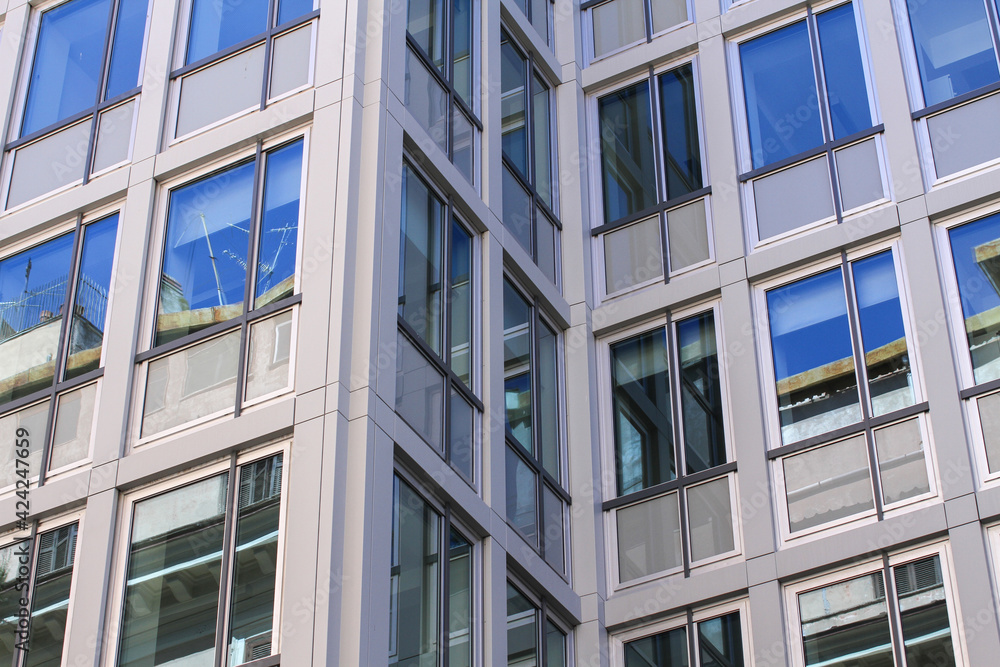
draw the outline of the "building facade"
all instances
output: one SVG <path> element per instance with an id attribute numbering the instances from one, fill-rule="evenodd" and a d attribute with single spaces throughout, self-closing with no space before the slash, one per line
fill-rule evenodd
<path id="1" fill-rule="evenodd" d="M 0 6 L 0 94 L 4 134 L 0 193 L 0 664 L 80 667 L 397 665 L 640 666 L 994 665 L 1000 652 L 1000 9 L 995 0 L 347 0 L 10 0 Z"/>

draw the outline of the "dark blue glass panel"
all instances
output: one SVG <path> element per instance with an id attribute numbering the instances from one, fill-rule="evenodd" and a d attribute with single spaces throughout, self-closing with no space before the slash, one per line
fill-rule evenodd
<path id="1" fill-rule="evenodd" d="M 102 71 L 102 60 L 111 0 L 74 0 L 46 12 L 42 16 L 20 135 L 25 136 L 71 116 L 96 104 Z"/>
<path id="2" fill-rule="evenodd" d="M 659 76 L 662 124 L 665 149 L 668 199 L 679 197 L 702 188 L 702 178 L 694 80 L 691 65 L 686 65 Z"/>
<path id="3" fill-rule="evenodd" d="M 848 4 L 820 14 L 817 18 L 823 65 L 834 138 L 838 139 L 867 129 L 873 126 L 853 6 Z"/>
<path id="4" fill-rule="evenodd" d="M 609 223 L 653 206 L 657 203 L 655 162 L 654 158 L 652 124 L 648 83 L 642 82 L 599 99 L 599 124 L 601 147 L 603 197 L 605 222 Z"/>
<path id="5" fill-rule="evenodd" d="M 278 11 L 278 20 L 277 25 L 281 25 L 313 11 L 313 0 L 279 0 Z"/>
<path id="6" fill-rule="evenodd" d="M 625 667 L 647 667 L 653 665 L 660 667 L 688 667 L 688 646 L 686 629 L 682 627 L 627 643 L 625 647 Z"/>
<path id="7" fill-rule="evenodd" d="M 951 229 L 949 233 L 968 341 L 976 384 L 1000 378 L 1000 214 Z"/>
<path id="8" fill-rule="evenodd" d="M 247 260 L 254 173 L 254 163 L 250 162 L 173 191 L 170 199 L 160 291 L 155 346 L 242 314 L 244 293 L 247 274 Z"/>
<path id="9" fill-rule="evenodd" d="M 1000 73 L 986 10 L 983 0 L 923 0 L 919 2 L 908 2 L 907 5 L 926 106 L 930 106 L 999 81 Z"/>
<path id="10" fill-rule="evenodd" d="M 120 0 L 116 23 L 107 85 L 104 99 L 111 99 L 138 86 L 139 68 L 141 60 L 148 5 L 148 0 Z"/>
<path id="11" fill-rule="evenodd" d="M 193 4 L 189 34 L 186 63 L 190 64 L 264 32 L 268 26 L 268 0 L 194 0 Z"/>
<path id="12" fill-rule="evenodd" d="M 263 201 L 263 212 L 258 249 L 255 308 L 259 308 L 292 294 L 294 289 L 294 277 L 296 258 L 301 182 L 303 145 L 301 140 L 267 154 Z"/>
<path id="13" fill-rule="evenodd" d="M 748 128 L 754 168 L 759 168 L 819 146 L 824 142 L 818 96 L 807 25 L 802 21 L 741 44 L 740 49 Z"/>
<path id="14" fill-rule="evenodd" d="M 111 280 L 118 221 L 118 213 L 86 226 L 74 301 L 72 330 L 65 374 L 67 379 L 81 375 L 99 367 Z"/>

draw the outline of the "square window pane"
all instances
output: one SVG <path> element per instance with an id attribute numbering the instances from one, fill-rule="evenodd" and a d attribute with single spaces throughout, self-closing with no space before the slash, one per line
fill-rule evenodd
<path id="1" fill-rule="evenodd" d="M 619 579 L 623 583 L 655 573 L 682 567 L 680 522 L 677 493 L 670 493 L 651 500 L 617 510 L 616 515 L 618 538 Z"/>
<path id="2" fill-rule="evenodd" d="M 507 588 L 507 639 L 508 667 L 535 667 L 539 666 L 538 655 L 537 609 L 516 589 L 508 583 Z"/>
<path id="3" fill-rule="evenodd" d="M 618 495 L 625 495 L 674 479 L 675 473 L 669 370 L 665 331 L 658 329 L 615 344 L 611 348 L 613 416 Z"/>
<path id="4" fill-rule="evenodd" d="M 94 174 L 119 164 L 128 160 L 131 146 L 133 121 L 137 105 L 137 99 L 133 98 L 127 102 L 101 112 L 99 116 L 97 135 L 95 141 L 94 155 L 91 173 Z"/>
<path id="5" fill-rule="evenodd" d="M 1000 76 L 986 7 L 982 0 L 928 0 L 920 3 L 908 3 L 907 5 L 926 106 L 933 105 L 998 81 Z"/>
<path id="6" fill-rule="evenodd" d="M 724 477 L 716 480 L 688 488 L 687 494 L 691 547 L 691 559 L 695 562 L 733 551 L 736 549 L 733 525 L 733 512 L 730 489 L 729 477 Z"/>
<path id="7" fill-rule="evenodd" d="M 547 485 L 543 485 L 543 504 L 545 517 L 544 522 L 544 551 L 546 561 L 558 572 L 562 573 L 565 569 L 565 534 L 564 519 L 565 509 L 562 501 Z"/>
<path id="8" fill-rule="evenodd" d="M 666 212 L 670 263 L 670 271 L 673 273 L 710 259 L 711 255 L 706 212 L 707 199 L 702 199 Z"/>
<path id="9" fill-rule="evenodd" d="M 534 454 L 532 434 L 531 349 L 532 345 L 532 335 L 530 322 L 531 314 L 530 307 L 510 283 L 504 282 L 504 372 L 506 427 L 516 440 L 527 452 Z"/>
<path id="10" fill-rule="evenodd" d="M 652 15 L 652 32 L 655 34 L 684 22 L 688 20 L 687 7 L 687 0 L 657 0 L 651 3 Z"/>
<path id="11" fill-rule="evenodd" d="M 829 164 L 826 155 L 821 156 L 769 174 L 752 181 L 758 236 L 763 241 L 792 231 L 818 221 L 835 218 L 835 211 Z"/>
<path id="12" fill-rule="evenodd" d="M 451 529 L 449 539 L 449 576 L 448 587 L 449 609 L 448 644 L 448 667 L 471 667 L 473 663 L 473 640 L 474 626 L 473 583 L 474 566 L 472 561 L 473 555 L 473 547 L 457 530 Z"/>
<path id="13" fill-rule="evenodd" d="M 172 191 L 170 197 L 154 346 L 159 345 L 241 315 L 247 276 L 247 259 L 255 163 L 249 162 Z"/>
<path id="14" fill-rule="evenodd" d="M 931 489 L 928 478 L 925 446 L 919 419 L 912 419 L 874 431 L 884 504 L 890 504 L 928 493 Z"/>
<path id="15" fill-rule="evenodd" d="M 626 45 L 645 39 L 645 24 L 643 4 L 642 0 L 612 0 L 594 8 L 591 12 L 593 31 L 595 57 L 600 57 Z"/>
<path id="16" fill-rule="evenodd" d="M 538 547 L 537 520 L 537 486 L 538 481 L 534 472 L 512 448 L 506 447 L 506 501 L 507 519 L 532 546 Z"/>
<path id="17" fill-rule="evenodd" d="M 229 47 L 264 33 L 267 29 L 269 21 L 267 0 L 240 0 L 238 7 L 231 4 L 220 4 L 219 0 L 193 0 L 186 59 L 185 64 L 191 64 Z"/>
<path id="18" fill-rule="evenodd" d="M 115 25 L 113 43 L 107 83 L 104 99 L 108 100 L 134 89 L 139 85 L 139 68 L 142 61 L 142 49 L 145 33 L 148 5 L 148 0 L 120 0 Z"/>
<path id="19" fill-rule="evenodd" d="M 17 480 L 38 477 L 40 470 L 42 449 L 44 444 L 50 401 L 46 400 L 0 417 L 0 435 L 8 445 L 0 449 L 0 489 L 14 485 Z M 25 470 L 24 462 L 19 465 L 15 444 L 26 446 L 28 450 L 27 465 L 28 478 L 18 476 L 18 470 Z M 19 437 L 18 429 L 25 429 Z"/>
<path id="20" fill-rule="evenodd" d="M 656 175 L 651 113 L 648 83 L 642 82 L 599 99 L 599 123 L 601 146 L 603 201 L 605 223 L 609 223 L 644 210 L 656 204 L 657 200 Z"/>
<path id="21" fill-rule="evenodd" d="M 270 98 L 274 98 L 307 84 L 310 76 L 312 61 L 312 48 L 313 22 L 275 37 L 272 46 L 271 78 L 269 92 Z"/>
<path id="22" fill-rule="evenodd" d="M 780 425 L 783 444 L 789 444 L 861 421 L 861 413 L 855 364 L 842 272 L 836 268 L 770 291 L 767 296 L 770 333 L 777 392 Z"/>
<path id="23" fill-rule="evenodd" d="M 433 350 L 439 355 L 443 354 L 441 336 L 442 291 L 445 287 L 442 272 L 445 205 L 422 180 L 409 167 L 405 166 L 403 170 L 399 294 L 399 314 L 427 344 Z"/>
<path id="24" fill-rule="evenodd" d="M 451 368 L 466 385 L 471 388 L 473 359 L 472 343 L 473 327 L 473 286 L 474 248 L 472 235 L 454 218 L 451 227 L 450 261 L 451 283 L 448 301 L 450 318 Z"/>
<path id="25" fill-rule="evenodd" d="M 856 663 L 859 655 L 865 657 L 862 664 L 874 667 L 891 667 L 894 663 L 884 582 L 880 571 L 798 595 L 801 629 L 806 665 L 839 665 Z"/>
<path id="26" fill-rule="evenodd" d="M 407 48 L 405 77 L 404 104 L 441 150 L 447 153 L 448 147 L 448 102 L 445 90 L 434 78 L 420 59 Z"/>
<path id="27" fill-rule="evenodd" d="M 824 141 L 817 88 L 813 67 L 812 53 L 806 21 L 801 21 L 741 44 L 740 55 L 748 125 L 753 164 L 756 169 L 822 145 Z"/>
<path id="28" fill-rule="evenodd" d="M 688 667 L 688 644 L 686 628 L 681 627 L 637 640 L 625 644 L 625 667 Z"/>
<path id="29" fill-rule="evenodd" d="M 409 340 L 404 334 L 398 333 L 397 340 L 396 373 L 396 409 L 406 422 L 433 447 L 439 451 L 443 451 L 444 378 Z"/>
<path id="30" fill-rule="evenodd" d="M 662 244 L 661 245 L 659 218 L 655 217 L 608 233 L 603 236 L 604 250 L 606 291 L 610 295 L 631 287 L 663 276 Z"/>
<path id="31" fill-rule="evenodd" d="M 843 211 L 849 211 L 882 199 L 886 197 L 880 166 L 880 161 L 876 146 L 876 137 L 836 151 L 835 155 L 837 176 Z"/>
<path id="32" fill-rule="evenodd" d="M 994 313 L 1000 308 L 1000 215 L 995 215 L 950 229 L 949 235 L 964 319 L 968 344 L 976 385 L 1000 378 L 1000 321 Z"/>
<path id="33" fill-rule="evenodd" d="M 303 142 L 299 140 L 287 146 L 268 153 L 266 159 L 261 226 L 257 252 L 257 263 L 255 293 L 255 309 L 277 301 L 293 294 L 294 290 L 302 168 Z"/>
<path id="34" fill-rule="evenodd" d="M 697 623 L 700 662 L 701 667 L 744 667 L 742 632 L 739 612 Z"/>
<path id="35" fill-rule="evenodd" d="M 864 434 L 787 457 L 782 461 L 790 529 L 792 533 L 871 510 L 874 506 L 866 442 Z"/>
<path id="36" fill-rule="evenodd" d="M 55 425 L 48 469 L 55 470 L 86 459 L 90 454 L 91 438 L 98 391 L 97 384 L 93 383 L 58 396 Z"/>
<path id="37" fill-rule="evenodd" d="M 234 408 L 237 393 L 236 378 L 240 346 L 240 330 L 231 332 L 151 361 L 148 367 L 141 433 L 141 437 L 147 437 L 182 424 L 222 411 Z"/>
<path id="38" fill-rule="evenodd" d="M 214 661 L 216 628 L 225 526 L 228 474 L 221 474 L 136 503 L 134 507 L 121 634 L 117 664 L 123 667 L 142 667 L 156 663 L 161 646 L 170 646 L 172 658 L 196 667 L 210 667 Z"/>
<path id="39" fill-rule="evenodd" d="M 993 393 L 976 399 L 976 409 L 978 409 L 984 441 L 989 471 L 993 473 L 1000 471 L 1000 393 Z"/>
<path id="40" fill-rule="evenodd" d="M 834 140 L 868 129 L 873 126 L 853 4 L 849 3 L 818 14 L 816 19 L 821 47 L 822 63 L 829 104 Z"/>
<path id="41" fill-rule="evenodd" d="M 912 374 L 892 252 L 884 252 L 877 255 L 853 262 L 851 266 L 857 303 L 873 416 L 878 416 L 913 405 L 915 401 Z"/>
<path id="42" fill-rule="evenodd" d="M 471 184 L 475 184 L 475 146 L 476 128 L 457 104 L 453 109 L 453 133 L 452 162 Z"/>
<path id="43" fill-rule="evenodd" d="M 289 387 L 290 383 L 289 370 L 292 327 L 292 311 L 286 311 L 275 316 L 251 324 L 248 354 L 245 400 L 249 401 Z"/>
<path id="44" fill-rule="evenodd" d="M 116 214 L 84 227 L 84 239 L 75 293 L 72 326 L 65 372 L 65 379 L 73 378 L 98 368 L 100 364 L 109 293 L 111 288 L 112 269 L 119 216 Z"/>
<path id="45" fill-rule="evenodd" d="M 692 65 L 688 64 L 659 76 L 660 98 L 668 199 L 680 197 L 700 189 L 703 184 L 694 77 Z M 656 2 L 653 6 L 667 6 L 668 2 Z M 682 6 L 686 13 L 686 3 L 680 2 Z M 679 20 L 687 20 L 685 15 Z"/>
<path id="46" fill-rule="evenodd" d="M 681 380 L 681 407 L 683 418 L 686 468 L 688 475 L 724 464 L 727 460 L 726 453 L 723 419 L 723 405 L 714 316 L 712 311 L 683 320 L 677 324 L 676 331 Z"/>
<path id="47" fill-rule="evenodd" d="M 530 256 L 532 255 L 532 239 L 533 235 L 532 226 L 532 201 L 528 192 L 505 165 L 503 171 L 503 222 L 504 226 Z"/>
<path id="48" fill-rule="evenodd" d="M 900 614 L 905 654 L 907 665 L 956 665 L 948 611 L 948 602 L 941 571 L 940 556 L 934 556 L 893 568 L 897 599 Z"/>
<path id="49" fill-rule="evenodd" d="M 475 417 L 476 411 L 458 392 L 452 390 L 450 401 L 450 410 L 449 414 L 450 426 L 450 461 L 469 481 L 474 480 L 475 455 L 477 438 Z"/>

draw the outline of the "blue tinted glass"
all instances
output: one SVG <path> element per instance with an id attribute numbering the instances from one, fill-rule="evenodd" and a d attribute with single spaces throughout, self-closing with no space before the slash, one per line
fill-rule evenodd
<path id="1" fill-rule="evenodd" d="M 834 138 L 838 139 L 871 128 L 872 121 L 853 7 L 848 4 L 818 15 L 817 20 L 825 78 Z"/>
<path id="2" fill-rule="evenodd" d="M 642 82 L 599 99 L 599 120 L 601 147 L 603 193 L 605 222 L 612 222 L 655 205 L 657 201 L 650 104 L 648 83 Z"/>
<path id="3" fill-rule="evenodd" d="M 970 352 L 977 384 L 1000 378 L 1000 294 L 1000 215 L 996 215 L 951 229 L 949 233 Z"/>
<path id="4" fill-rule="evenodd" d="M 96 105 L 101 77 L 103 52 L 111 0 L 74 0 L 46 12 L 42 15 L 21 130 L 22 137 Z"/>
<path id="5" fill-rule="evenodd" d="M 313 10 L 313 0 L 280 0 L 278 10 L 278 25 L 280 25 L 309 13 Z"/>
<path id="6" fill-rule="evenodd" d="M 67 380 L 99 367 L 111 279 L 118 220 L 119 215 L 115 214 L 100 221 L 87 225 L 84 229 L 84 238 L 73 311 L 74 314 L 65 374 Z"/>
<path id="7" fill-rule="evenodd" d="M 817 89 L 806 22 L 802 21 L 742 44 L 740 48 L 748 127 L 754 168 L 758 168 L 819 146 L 823 143 L 823 137 Z"/>
<path id="8" fill-rule="evenodd" d="M 260 307 L 292 294 L 294 289 L 294 275 L 296 258 L 301 182 L 303 145 L 301 140 L 267 155 L 262 216 L 258 254 L 255 307 Z"/>
<path id="9" fill-rule="evenodd" d="M 148 0 L 120 0 L 114 35 L 114 40 L 105 99 L 111 99 L 138 86 L 139 68 L 141 60 L 148 4 Z"/>
<path id="10" fill-rule="evenodd" d="M 923 0 L 907 4 L 926 105 L 930 106 L 1000 80 L 996 55 L 986 10 L 983 0 Z"/>
<path id="11" fill-rule="evenodd" d="M 247 267 L 247 256 L 253 186 L 254 163 L 250 162 L 171 192 L 160 290 L 156 341 L 157 345 L 242 314 Z"/>
<path id="12" fill-rule="evenodd" d="M 192 63 L 264 32 L 268 26 L 268 0 L 194 0 L 193 4 L 186 63 Z"/>
<path id="13" fill-rule="evenodd" d="M 665 149 L 668 199 L 679 197 L 702 188 L 702 175 L 693 72 L 689 64 L 662 75 L 659 79 Z"/>

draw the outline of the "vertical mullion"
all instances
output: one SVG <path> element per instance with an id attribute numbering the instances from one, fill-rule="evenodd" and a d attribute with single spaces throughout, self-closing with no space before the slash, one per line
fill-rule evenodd
<path id="1" fill-rule="evenodd" d="M 446 206 L 441 237 L 441 264 L 442 270 L 441 283 L 443 287 L 441 297 L 441 324 L 440 322 L 442 347 L 441 357 L 444 361 L 444 387 L 445 391 L 442 402 L 443 412 L 443 429 L 444 439 L 442 451 L 447 463 L 451 464 L 451 421 L 449 417 L 451 412 L 452 379 L 451 374 L 451 306 L 450 301 L 452 288 L 451 279 L 451 239 L 453 199 L 449 193 Z"/>
<path id="2" fill-rule="evenodd" d="M 524 88 L 525 98 L 524 116 L 526 169 L 524 175 L 529 187 L 528 189 L 530 204 L 529 216 L 531 221 L 531 247 L 530 254 L 533 260 L 537 264 L 539 260 L 538 251 L 538 229 L 539 223 L 535 195 L 536 191 L 535 182 L 535 168 L 532 151 L 533 146 L 532 137 L 534 122 L 532 103 L 533 97 L 533 54 L 529 49 L 522 65 L 522 71 L 525 76 L 525 84 Z M 526 6 L 531 7 L 531 0 L 526 0 Z"/>
<path id="3" fill-rule="evenodd" d="M 677 488 L 680 532 L 682 544 L 681 548 L 683 569 L 685 578 L 690 577 L 690 558 L 688 550 L 688 528 L 685 486 L 683 480 L 684 472 L 683 465 L 683 440 L 678 416 L 680 412 L 679 399 L 680 384 L 677 363 L 679 355 L 674 352 L 676 346 L 673 331 L 673 322 L 671 316 L 668 312 L 666 328 L 668 359 L 668 384 L 670 389 L 671 417 L 674 451 L 675 478 L 679 483 Z"/>
<path id="4" fill-rule="evenodd" d="M 100 116 L 97 110 L 105 94 L 110 68 L 110 59 L 112 48 L 112 35 L 116 21 L 119 8 L 119 2 L 112 0 L 110 4 L 101 61 L 101 74 L 98 84 L 88 141 L 87 153 L 85 159 L 83 178 L 83 186 L 88 183 L 94 159 L 97 129 Z"/>
<path id="5" fill-rule="evenodd" d="M 444 517 L 440 520 L 443 526 L 441 541 L 440 573 L 441 579 L 440 593 L 441 601 L 441 619 L 439 631 L 441 646 L 439 654 L 439 663 L 444 667 L 448 667 L 450 658 L 450 564 L 451 507 L 446 505 Z"/>
<path id="6" fill-rule="evenodd" d="M 541 323 L 539 315 L 539 308 L 537 300 L 533 300 L 530 307 L 530 339 L 529 364 L 532 412 L 531 424 L 532 428 L 532 458 L 536 465 L 537 470 L 535 474 L 537 479 L 536 490 L 536 534 L 539 551 L 544 560 L 545 556 L 544 523 L 544 510 L 543 503 L 545 483 L 541 458 L 540 425 L 540 375 L 538 366 L 540 353 L 539 341 Z"/>
<path id="7" fill-rule="evenodd" d="M 236 490 L 240 482 L 237 476 L 240 469 L 237 465 L 237 453 L 233 452 L 230 456 L 230 464 L 228 474 L 228 480 L 226 514 L 224 525 L 224 537 L 219 580 L 220 588 L 216 624 L 215 658 L 214 663 L 215 667 L 224 667 L 229 663 L 225 658 L 228 641 L 230 592 L 233 567 L 232 562 L 235 556 L 234 537 L 236 526 L 236 518 L 239 508 L 235 506 L 237 497 Z"/>
<path id="8" fill-rule="evenodd" d="M 696 640 L 696 625 L 694 621 L 693 612 L 691 607 L 687 607 L 685 611 L 686 615 L 687 635 L 689 656 L 688 661 L 688 665 L 700 667 L 700 661 L 698 658 Z"/>
<path id="9" fill-rule="evenodd" d="M 80 269 L 84 231 L 82 221 L 82 214 L 77 214 L 70 266 L 67 274 L 66 291 L 64 298 L 62 320 L 60 324 L 59 343 L 51 388 L 49 394 L 50 399 L 39 467 L 38 488 L 44 485 L 56 415 L 56 405 L 58 397 L 56 388 L 63 376 L 64 367 L 67 361 L 72 328 L 73 311 L 75 307 L 74 293 Z"/>
<path id="10" fill-rule="evenodd" d="M 648 71 L 649 112 L 653 137 L 654 171 L 654 177 L 657 205 L 662 204 L 668 200 L 668 193 L 666 187 L 666 172 L 664 151 L 665 147 L 660 135 L 660 118 L 659 111 L 660 107 L 659 90 L 657 83 L 657 78 L 654 74 L 654 67 L 650 64 Z M 661 246 L 664 283 L 669 283 L 670 264 L 669 257 L 669 243 L 667 221 L 668 213 L 662 207 L 658 214 L 658 223 L 661 228 Z"/>
<path id="11" fill-rule="evenodd" d="M 248 226 L 248 235 L 246 279 L 244 290 L 243 311 L 240 335 L 240 344 L 237 373 L 237 387 L 234 411 L 234 417 L 240 417 L 245 388 L 244 376 L 246 369 L 250 324 L 247 317 L 252 309 L 252 300 L 255 294 L 255 286 L 257 274 L 257 239 L 261 229 L 261 219 L 263 215 L 263 197 L 265 158 L 262 148 L 262 141 L 258 140 L 256 147 L 254 176 L 250 220 Z"/>
<path id="12" fill-rule="evenodd" d="M 455 94 L 453 82 L 453 46 L 454 16 L 452 0 L 444 0 L 444 23 L 443 36 L 444 42 L 442 46 L 443 56 L 443 69 L 442 73 L 446 83 L 447 97 L 448 106 L 445 112 L 445 119 L 447 130 L 447 154 L 451 162 L 454 158 L 454 122 Z"/>
<path id="13" fill-rule="evenodd" d="M 860 332 L 859 316 L 851 266 L 845 251 L 841 251 L 841 265 L 845 287 L 850 329 L 858 384 L 858 397 L 862 412 L 862 422 L 864 426 L 867 452 L 873 489 L 873 496 L 877 517 L 881 521 L 884 515 L 879 468 L 873 430 L 871 426 L 871 414 L 868 403 L 869 397 L 868 376 Z"/>
<path id="14" fill-rule="evenodd" d="M 817 91 L 817 105 L 819 109 L 822 130 L 825 142 L 830 142 L 834 140 L 833 127 L 829 107 L 829 103 L 824 71 L 821 58 L 821 46 L 818 30 L 818 22 L 811 6 L 807 6 L 807 32 L 809 37 L 812 60 Z M 826 154 L 833 192 L 833 201 L 838 225 L 843 222 L 843 214 L 834 153 L 831 149 L 827 149 Z"/>
<path id="15" fill-rule="evenodd" d="M 647 43 L 652 41 L 653 28 L 652 25 L 652 4 L 653 0 L 643 0 L 644 18 L 644 23 L 645 35 Z"/>
<path id="16" fill-rule="evenodd" d="M 882 551 L 882 566 L 886 599 L 886 610 L 890 621 L 891 643 L 897 667 L 905 667 L 906 663 L 904 654 L 900 643 L 902 639 L 901 618 L 897 616 L 898 612 L 897 594 L 892 567 L 889 562 L 888 554 Z"/>
<path id="17" fill-rule="evenodd" d="M 37 547 L 36 543 L 38 531 L 38 520 L 32 520 L 29 535 L 26 539 L 28 546 L 28 560 L 29 564 L 28 587 L 24 595 L 28 599 L 29 607 L 29 623 L 28 630 L 30 633 L 30 613 L 33 603 L 33 599 L 35 584 L 34 578 L 36 565 Z M 23 664 L 28 652 L 24 650 L 17 649 L 16 645 L 13 654 L 12 667 L 19 667 Z"/>
<path id="18" fill-rule="evenodd" d="M 540 656 L 536 663 L 543 667 L 548 667 L 547 634 L 547 621 L 548 617 L 546 599 L 541 596 L 540 609 L 536 612 L 539 616 L 538 631 L 537 638 Z"/>
<path id="19" fill-rule="evenodd" d="M 270 74 L 273 51 L 272 46 L 274 38 L 274 29 L 277 23 L 278 4 L 278 0 L 268 0 L 268 23 L 265 41 L 265 48 L 261 94 L 259 110 L 264 112 L 269 94 Z"/>

